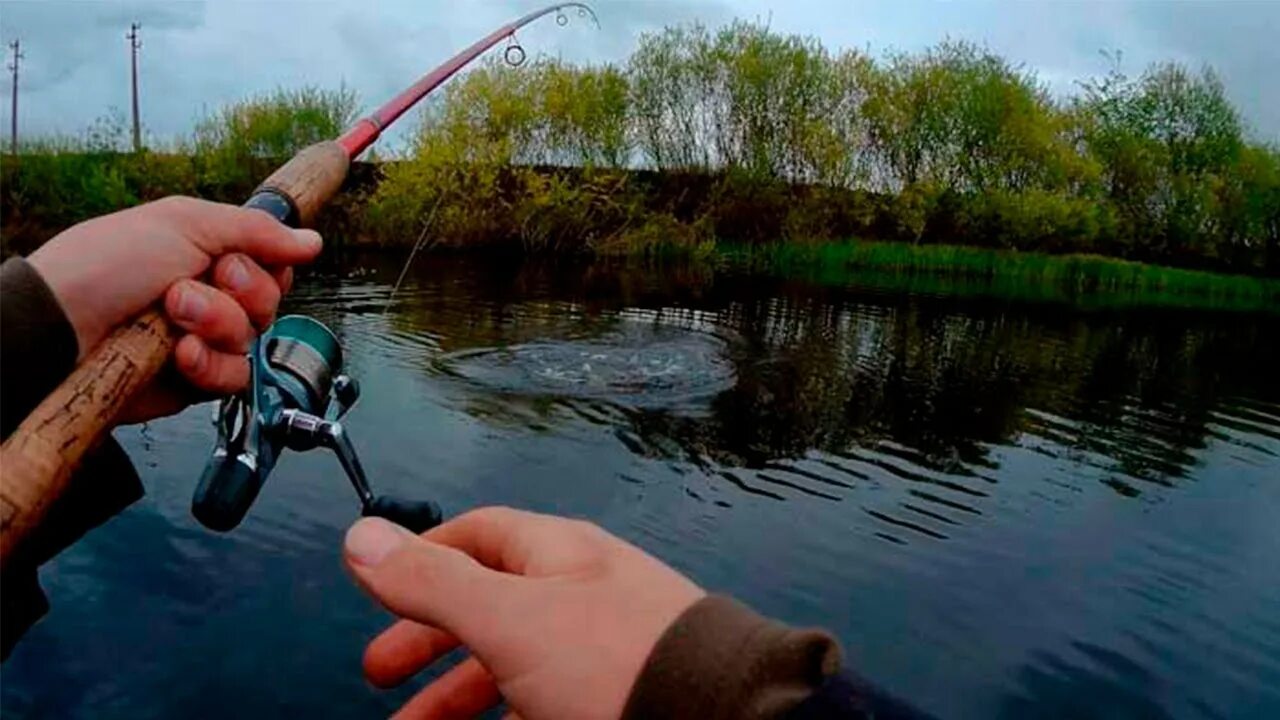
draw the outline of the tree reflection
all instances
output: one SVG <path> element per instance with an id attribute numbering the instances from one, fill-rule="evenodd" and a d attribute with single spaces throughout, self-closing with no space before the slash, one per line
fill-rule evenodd
<path id="1" fill-rule="evenodd" d="M 704 412 L 641 408 L 572 398 L 474 397 L 472 411 L 492 422 L 507 418 L 547 426 L 573 418 L 615 424 L 632 451 L 709 466 L 765 468 L 772 462 L 813 452 L 856 455 L 868 449 L 938 473 L 979 478 L 999 464 L 992 450 L 1035 435 L 1099 468 L 1117 493 L 1139 495 L 1142 483 L 1176 484 L 1196 461 L 1196 453 L 1239 414 L 1234 395 L 1277 400 L 1277 323 L 1273 317 L 1152 310 L 1082 311 L 1064 305 L 1007 304 L 998 300 L 898 294 L 825 287 L 701 268 L 505 264 L 476 273 L 474 264 L 433 258 L 391 319 L 407 333 L 429 328 L 441 336 L 444 350 L 519 343 L 537 339 L 599 336 L 625 323 L 652 323 L 729 337 L 726 352 L 737 383 L 712 398 Z M 1262 423 L 1275 432 L 1274 417 L 1264 413 Z"/>

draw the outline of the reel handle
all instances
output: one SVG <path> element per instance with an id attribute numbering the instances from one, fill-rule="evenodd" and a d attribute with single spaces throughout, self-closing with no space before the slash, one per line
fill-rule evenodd
<path id="1" fill-rule="evenodd" d="M 413 501 L 385 496 L 377 496 L 363 506 L 362 517 L 379 517 L 404 527 L 417 535 L 440 524 L 444 518 L 440 507 L 432 501 Z"/>

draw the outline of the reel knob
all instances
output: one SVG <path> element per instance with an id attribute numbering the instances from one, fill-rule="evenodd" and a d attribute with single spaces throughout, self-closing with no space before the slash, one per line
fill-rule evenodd
<path id="1" fill-rule="evenodd" d="M 432 501 L 411 501 L 382 495 L 378 495 L 362 507 L 362 515 L 368 517 L 379 517 L 399 525 L 417 534 L 424 532 L 440 524 L 443 517 L 440 507 Z"/>

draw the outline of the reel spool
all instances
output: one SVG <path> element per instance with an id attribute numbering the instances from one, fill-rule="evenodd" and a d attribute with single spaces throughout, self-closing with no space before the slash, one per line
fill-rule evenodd
<path id="1" fill-rule="evenodd" d="M 285 448 L 304 452 L 321 446 L 334 451 L 360 499 L 363 515 L 382 517 L 419 533 L 441 522 L 440 508 L 431 501 L 415 502 L 374 495 L 355 450 L 340 420 L 359 399 L 359 384 L 343 373 L 342 349 L 336 337 L 326 326 L 312 318 L 294 315 L 281 318 L 256 340 L 249 354 L 251 377 L 249 386 L 239 394 L 222 399 L 213 416 L 219 439 L 195 489 L 191 512 L 205 526 L 216 531 L 228 531 L 240 524 Z"/>

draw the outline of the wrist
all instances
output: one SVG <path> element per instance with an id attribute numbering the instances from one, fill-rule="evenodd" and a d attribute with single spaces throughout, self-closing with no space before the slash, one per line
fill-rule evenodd
<path id="1" fill-rule="evenodd" d="M 55 238 L 38 249 L 27 258 L 27 262 L 43 281 L 53 296 L 74 332 L 77 342 L 77 363 L 110 329 L 97 327 L 95 308 L 102 298 L 95 298 L 95 287 L 100 294 L 103 284 L 94 275 L 92 258 L 75 258 L 58 246 Z"/>

